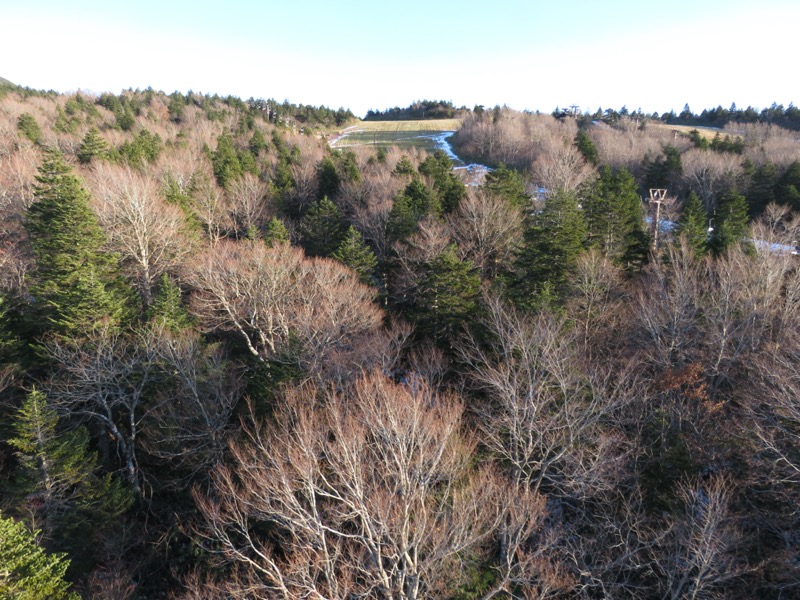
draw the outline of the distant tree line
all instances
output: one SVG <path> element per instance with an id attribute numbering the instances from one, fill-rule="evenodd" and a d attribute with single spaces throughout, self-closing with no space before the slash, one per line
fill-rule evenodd
<path id="1" fill-rule="evenodd" d="M 593 112 L 586 111 L 576 115 L 570 110 L 558 107 L 552 112 L 553 116 L 560 119 L 569 116 L 577 116 L 581 121 L 599 121 L 608 124 L 616 124 L 623 118 L 632 118 L 640 121 L 647 120 L 660 121 L 669 124 L 722 128 L 731 123 L 744 123 L 749 124 L 760 123 L 771 124 L 792 130 L 800 130 L 800 109 L 792 103 L 785 107 L 781 104 L 773 103 L 767 108 L 760 109 L 750 106 L 743 109 L 738 108 L 734 102 L 727 110 L 720 105 L 715 108 L 704 109 L 699 113 L 693 113 L 688 104 L 677 114 L 674 110 L 659 114 L 658 112 L 646 113 L 640 108 L 633 111 L 624 106 L 619 109 L 607 109 L 599 108 Z"/>
<path id="2" fill-rule="evenodd" d="M 441 119 L 462 118 L 468 115 L 471 111 L 465 105 L 457 109 L 451 101 L 439 101 L 423 100 L 414 102 L 406 108 L 396 107 L 383 110 L 369 110 L 364 119 L 365 121 L 406 120 L 424 120 Z"/>

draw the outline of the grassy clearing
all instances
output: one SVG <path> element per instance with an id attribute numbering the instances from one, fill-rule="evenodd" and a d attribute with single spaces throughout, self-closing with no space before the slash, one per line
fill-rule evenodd
<path id="1" fill-rule="evenodd" d="M 711 140 L 715 135 L 719 134 L 724 137 L 731 135 L 718 128 L 698 126 L 674 125 L 649 121 L 646 126 L 662 129 L 668 129 L 671 131 L 677 131 L 682 134 L 688 135 L 691 131 L 696 129 L 703 138 Z"/>
<path id="2" fill-rule="evenodd" d="M 357 131 L 347 132 L 346 136 L 341 138 L 333 144 L 336 148 L 366 145 L 386 148 L 395 146 L 407 151 L 413 148 L 431 153 L 437 149 L 433 136 L 442 132 L 435 130 L 377 131 Z"/>
<path id="3" fill-rule="evenodd" d="M 442 119 L 440 120 L 395 121 L 362 121 L 355 126 L 355 129 L 364 131 L 395 132 L 422 131 L 434 132 L 447 131 L 453 131 L 458 130 L 461 126 L 461 120 L 457 119 Z"/>
<path id="4" fill-rule="evenodd" d="M 366 145 L 386 148 L 395 146 L 405 150 L 417 149 L 432 153 L 438 148 L 433 136 L 459 129 L 461 125 L 461 121 L 457 119 L 445 120 L 389 121 L 371 121 L 361 122 L 340 132 L 338 138 L 332 142 L 332 146 L 338 148 Z"/>

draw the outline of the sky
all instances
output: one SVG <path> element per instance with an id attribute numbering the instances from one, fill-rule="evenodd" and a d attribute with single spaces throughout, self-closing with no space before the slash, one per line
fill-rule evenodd
<path id="1" fill-rule="evenodd" d="M 656 3 L 648 0 L 494 1 L 405 0 L 401 2 L 350 0 L 239 0 L 233 3 L 216 0 L 0 0 L 0 76 L 17 84 L 38 89 L 116 93 L 129 88 L 231 95 L 350 109 L 360 117 L 368 110 L 410 105 L 415 100 L 448 100 L 461 107 L 506 105 L 514 109 L 550 112 L 557 107 L 579 105 L 583 111 L 610 108 L 656 112 L 681 111 L 686 103 L 698 114 L 703 108 L 800 103 L 800 47 L 795 38 L 800 16 L 798 0 L 673 0 Z"/>

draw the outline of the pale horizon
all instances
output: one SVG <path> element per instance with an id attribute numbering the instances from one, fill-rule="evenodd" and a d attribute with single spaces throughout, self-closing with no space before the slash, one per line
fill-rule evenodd
<path id="1" fill-rule="evenodd" d="M 774 102 L 786 106 L 800 99 L 790 67 L 800 56 L 793 29 L 800 20 L 800 7 L 788 2 L 678 1 L 663 7 L 622 0 L 604 3 L 574 2 L 568 9 L 532 2 L 507 1 L 495 6 L 470 1 L 433 5 L 415 0 L 393 7 L 358 1 L 333 4 L 307 0 L 289 7 L 271 2 L 244 2 L 229 8 L 217 2 L 139 2 L 134 6 L 88 0 L 77 0 L 67 6 L 53 0 L 5 6 L 0 51 L 5 58 L 0 75 L 21 86 L 59 91 L 118 92 L 131 88 L 229 95 L 349 109 L 362 118 L 369 109 L 381 110 L 422 100 L 445 100 L 464 107 L 505 105 L 515 109 L 548 112 L 560 106 L 579 105 L 583 111 L 623 107 L 649 113 L 680 112 L 687 103 L 694 112 L 719 106 L 767 108 Z"/>

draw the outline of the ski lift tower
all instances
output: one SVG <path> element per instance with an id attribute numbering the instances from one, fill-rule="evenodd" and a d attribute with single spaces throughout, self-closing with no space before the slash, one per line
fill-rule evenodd
<path id="1" fill-rule="evenodd" d="M 666 203 L 666 189 L 650 189 L 649 192 L 650 196 L 649 201 L 650 206 L 655 205 L 655 214 L 652 221 L 653 237 L 653 250 L 658 251 L 658 244 L 659 226 L 660 212 L 662 203 Z"/>

